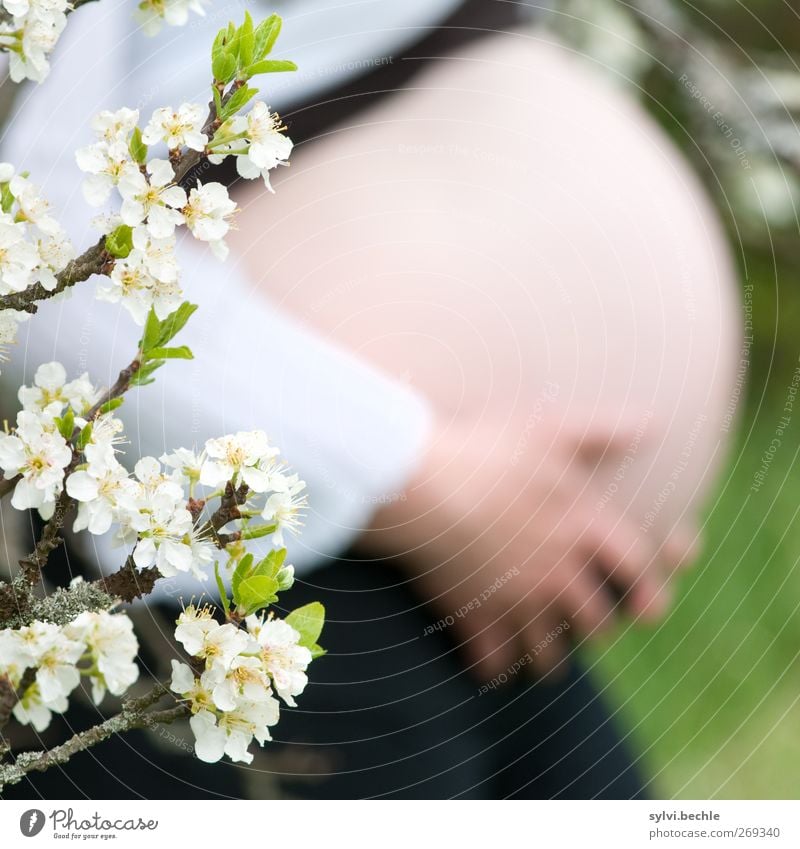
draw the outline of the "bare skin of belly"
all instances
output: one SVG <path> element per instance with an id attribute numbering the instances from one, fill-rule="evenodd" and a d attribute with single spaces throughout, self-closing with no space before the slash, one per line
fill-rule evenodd
<path id="1" fill-rule="evenodd" d="M 720 228 L 699 183 L 667 139 L 628 97 L 598 80 L 598 72 L 531 33 L 493 37 L 432 65 L 405 90 L 295 152 L 291 167 L 275 175 L 276 198 L 264 195 L 260 187 L 242 187 L 240 228 L 228 241 L 265 297 L 398 380 L 409 383 L 428 399 L 437 419 L 433 443 L 446 453 L 445 467 L 467 469 L 412 512 L 389 511 L 382 522 L 406 531 L 391 542 L 395 548 L 443 539 L 479 499 L 467 471 L 478 465 L 484 491 L 505 473 L 528 469 L 476 522 L 482 528 L 496 516 L 508 525 L 471 567 L 475 575 L 528 521 L 557 533 L 561 516 L 580 515 L 573 528 L 589 529 L 610 518 L 601 547 L 626 523 L 629 546 L 651 546 L 638 572 L 659 561 L 658 578 L 641 597 L 655 597 L 682 557 L 663 553 L 679 535 L 697 537 L 703 505 L 731 432 L 740 336 L 735 278 Z M 554 598 L 572 619 L 594 609 L 582 624 L 587 632 L 610 615 L 611 601 L 595 604 L 604 591 L 576 566 L 563 587 L 540 588 L 570 551 L 570 540 L 549 548 L 551 537 L 535 536 L 514 557 L 534 559 L 529 598 Z M 557 619 L 532 606 L 497 636 L 495 625 L 520 594 L 518 586 L 494 619 L 473 616 L 467 629 L 477 663 L 523 634 L 524 645 L 541 638 Z M 471 591 L 456 591 L 462 571 L 427 580 L 426 589 L 447 612 L 487 581 L 475 576 Z M 580 461 L 580 473 L 567 484 L 540 473 L 544 463 Z M 469 494 L 440 521 L 423 521 L 454 490 Z M 431 550 L 437 563 L 470 548 L 474 540 L 459 537 L 457 543 Z M 536 516 L 554 489 L 562 495 L 549 517 Z M 414 482 L 411 491 L 430 488 L 428 479 Z M 624 543 L 616 542 L 619 562 L 625 559 Z"/>

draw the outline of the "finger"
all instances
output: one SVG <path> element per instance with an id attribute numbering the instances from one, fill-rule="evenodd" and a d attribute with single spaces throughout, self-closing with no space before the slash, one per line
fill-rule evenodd
<path id="1" fill-rule="evenodd" d="M 580 634 L 587 637 L 597 636 L 606 631 L 614 624 L 616 618 L 615 611 L 617 605 L 612 595 L 597 576 L 596 572 L 587 565 L 576 571 L 569 583 L 564 589 L 559 600 L 560 605 L 568 619 L 573 623 Z"/>
<path id="2" fill-rule="evenodd" d="M 702 543 L 701 532 L 694 527 L 684 525 L 673 529 L 665 541 L 662 547 L 664 558 L 671 567 L 671 572 L 683 570 L 692 565 L 698 557 Z"/>
<path id="3" fill-rule="evenodd" d="M 487 618 L 470 615 L 474 617 L 468 626 L 459 625 L 456 632 L 456 641 L 473 675 L 481 681 L 490 680 L 509 668 L 518 653 L 512 627 L 504 620 L 493 621 Z"/>
<path id="4" fill-rule="evenodd" d="M 649 618 L 663 615 L 669 605 L 670 597 L 668 584 L 669 572 L 665 570 L 653 544 L 628 519 L 604 516 L 595 518 L 585 534 L 586 554 L 600 571 L 607 577 L 621 600 L 632 615 Z"/>
<path id="5" fill-rule="evenodd" d="M 619 455 L 629 450 L 638 450 L 638 445 L 644 439 L 653 437 L 647 433 L 652 430 L 652 422 L 644 412 L 639 416 L 610 414 L 605 416 L 601 415 L 596 416 L 582 427 L 567 425 L 564 434 L 572 442 L 580 459 L 588 463 L 596 464 L 608 454 Z"/>

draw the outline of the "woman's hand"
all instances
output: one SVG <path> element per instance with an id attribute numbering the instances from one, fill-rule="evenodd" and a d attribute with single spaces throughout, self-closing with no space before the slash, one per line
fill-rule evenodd
<path id="1" fill-rule="evenodd" d="M 678 530 L 660 547 L 609 502 L 598 510 L 598 490 L 590 476 L 600 457 L 622 456 L 632 436 L 629 428 L 599 428 L 579 434 L 553 430 L 540 423 L 530 433 L 511 427 L 452 425 L 435 428 L 428 452 L 403 498 L 382 509 L 375 518 L 368 544 L 386 554 L 400 555 L 415 579 L 417 589 L 441 617 L 438 628 L 453 628 L 471 664 L 484 678 L 496 675 L 528 653 L 542 672 L 557 664 L 568 648 L 564 632 L 587 637 L 610 627 L 623 608 L 633 616 L 654 619 L 664 614 L 669 602 L 669 580 L 676 567 L 691 556 L 693 534 Z"/>

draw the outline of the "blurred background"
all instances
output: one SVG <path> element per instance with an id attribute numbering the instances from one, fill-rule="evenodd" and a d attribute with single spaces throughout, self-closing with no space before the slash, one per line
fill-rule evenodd
<path id="1" fill-rule="evenodd" d="M 593 658 L 658 783 L 656 796 L 692 798 L 796 798 L 800 781 L 800 447 L 800 240 L 798 236 L 800 134 L 794 121 L 800 106 L 800 4 L 783 0 L 700 0 L 691 4 L 679 0 L 564 0 L 552 4 L 543 24 L 624 88 L 638 87 L 640 99 L 686 153 L 712 193 L 725 220 L 740 270 L 744 340 L 740 373 L 742 384 L 738 433 L 730 467 L 706 514 L 705 547 L 697 567 L 682 578 L 678 602 L 666 621 L 655 630 L 621 631 L 594 649 Z"/>

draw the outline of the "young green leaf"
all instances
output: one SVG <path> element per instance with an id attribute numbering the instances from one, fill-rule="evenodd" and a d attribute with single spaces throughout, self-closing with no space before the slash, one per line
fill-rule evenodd
<path id="1" fill-rule="evenodd" d="M 142 133 L 138 126 L 133 130 L 129 143 L 129 150 L 134 161 L 140 164 L 144 164 L 147 159 L 148 147 L 142 140 Z"/>
<path id="2" fill-rule="evenodd" d="M 145 354 L 150 350 L 157 345 L 161 331 L 161 323 L 152 307 L 148 314 L 142 339 L 140 345 L 141 349 Z"/>
<path id="3" fill-rule="evenodd" d="M 294 62 L 287 60 L 261 60 L 251 65 L 245 69 L 247 78 L 260 74 L 282 72 L 297 71 L 297 66 Z"/>
<path id="4" fill-rule="evenodd" d="M 325 608 L 320 602 L 312 602 L 288 614 L 285 621 L 295 629 L 300 635 L 299 644 L 311 650 L 316 645 L 324 624 L 325 616 Z"/>
<path id="5" fill-rule="evenodd" d="M 245 11 L 245 21 L 239 29 L 239 67 L 243 68 L 252 63 L 253 59 L 254 43 L 254 32 L 253 21 L 248 11 Z"/>
<path id="6" fill-rule="evenodd" d="M 272 14 L 257 26 L 254 33 L 254 56 L 257 61 L 262 59 L 270 53 L 280 33 L 282 25 L 282 20 L 277 14 Z"/>
<path id="7" fill-rule="evenodd" d="M 116 258 L 124 258 L 128 256 L 133 248 L 132 235 L 132 229 L 129 225 L 120 225 L 105 237 L 105 249 Z"/>
<path id="8" fill-rule="evenodd" d="M 226 589 L 219 572 L 219 565 L 218 561 L 215 561 L 214 568 L 215 577 L 221 601 L 226 617 L 229 615 L 230 609 L 229 599 L 228 598 Z"/>
<path id="9" fill-rule="evenodd" d="M 71 407 L 68 407 L 64 415 L 60 417 L 55 417 L 54 420 L 58 429 L 60 434 L 67 440 L 71 439 L 75 427 L 74 418 L 74 413 Z"/>
<path id="10" fill-rule="evenodd" d="M 241 86 L 230 98 L 223 106 L 219 116 L 223 121 L 235 114 L 241 109 L 258 93 L 258 89 Z"/>
<path id="11" fill-rule="evenodd" d="M 257 565 L 254 574 L 261 574 L 275 578 L 281 570 L 287 554 L 287 550 L 284 548 L 280 549 L 275 549 L 269 552 Z"/>
<path id="12" fill-rule="evenodd" d="M 198 306 L 189 302 L 184 302 L 161 323 L 161 331 L 157 339 L 155 347 L 162 347 L 172 340 L 177 333 L 185 326 L 189 319 L 197 309 Z"/>
<path id="13" fill-rule="evenodd" d="M 0 186 L 0 205 L 4 213 L 8 213 L 11 209 L 15 200 L 14 196 L 10 189 L 10 185 L 6 182 Z"/>
<path id="14" fill-rule="evenodd" d="M 214 76 L 214 81 L 222 83 L 226 83 L 230 82 L 236 72 L 236 56 L 231 56 L 228 52 L 228 29 L 226 28 L 219 31 L 211 47 L 211 72 Z"/>
<path id="15" fill-rule="evenodd" d="M 186 346 L 181 346 L 177 347 L 158 347 L 150 349 L 147 353 L 148 359 L 193 359 L 193 352 Z"/>
<path id="16" fill-rule="evenodd" d="M 217 115 L 221 114 L 222 109 L 222 105 L 220 93 L 219 88 L 215 85 L 212 84 L 212 95 L 214 102 L 215 110 Z"/>
<path id="17" fill-rule="evenodd" d="M 267 606 L 277 600 L 277 581 L 264 575 L 253 575 L 242 580 L 238 587 L 237 605 L 244 609 L 247 615 Z"/>
<path id="18" fill-rule="evenodd" d="M 232 80 L 236 73 L 237 67 L 237 58 L 226 49 L 217 54 L 212 61 L 212 73 L 215 81 L 226 84 Z"/>
<path id="19" fill-rule="evenodd" d="M 231 584 L 234 602 L 238 604 L 238 592 L 239 586 L 243 580 L 251 574 L 254 558 L 251 553 L 247 553 L 241 558 L 234 571 Z"/>
<path id="20" fill-rule="evenodd" d="M 118 397 L 109 400 L 102 405 L 99 409 L 99 414 L 104 414 L 112 411 L 118 408 L 123 404 L 124 400 L 122 397 Z"/>
<path id="21" fill-rule="evenodd" d="M 143 386 L 154 382 L 152 375 L 157 369 L 164 365 L 165 360 L 152 360 L 141 366 L 138 370 L 132 377 L 130 383 L 131 386 Z"/>
<path id="22" fill-rule="evenodd" d="M 93 429 L 93 423 L 89 422 L 84 426 L 79 435 L 77 442 L 78 449 L 82 451 L 91 441 Z"/>

